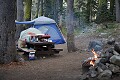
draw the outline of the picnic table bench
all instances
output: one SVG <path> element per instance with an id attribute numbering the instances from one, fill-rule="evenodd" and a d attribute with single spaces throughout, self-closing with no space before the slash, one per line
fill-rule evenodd
<path id="1" fill-rule="evenodd" d="M 37 50 L 25 48 L 18 48 L 18 51 L 27 53 L 31 52 L 35 52 Z"/>
<path id="2" fill-rule="evenodd" d="M 63 49 L 57 48 L 52 47 L 54 46 L 54 43 L 52 42 L 28 42 L 26 43 L 32 46 L 34 46 L 35 53 L 36 55 L 39 54 L 49 54 L 49 55 L 53 54 L 57 54 L 61 51 L 63 51 Z M 30 52 L 28 51 L 30 50 L 26 51 L 26 52 Z"/>

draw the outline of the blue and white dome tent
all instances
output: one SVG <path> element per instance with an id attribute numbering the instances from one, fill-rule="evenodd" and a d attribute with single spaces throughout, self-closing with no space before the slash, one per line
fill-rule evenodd
<path id="1" fill-rule="evenodd" d="M 40 17 L 39 17 L 31 21 L 20 22 L 16 21 L 16 24 L 33 24 L 33 27 L 39 30 L 44 34 L 48 34 L 52 37 L 48 39 L 53 41 L 51 42 L 54 42 L 56 44 L 64 44 L 66 42 L 65 39 L 62 34 L 55 21 L 54 20 L 47 17 L 42 16 Z"/>

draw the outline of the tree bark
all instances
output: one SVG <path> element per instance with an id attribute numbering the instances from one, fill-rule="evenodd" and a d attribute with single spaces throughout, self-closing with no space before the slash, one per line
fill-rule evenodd
<path id="1" fill-rule="evenodd" d="M 66 19 L 67 23 L 66 21 L 67 31 L 67 44 L 68 52 L 72 52 L 76 51 L 75 43 L 73 42 L 75 42 L 74 37 L 74 31 L 73 18 L 73 12 L 74 0 L 67 0 L 67 15 Z"/>
<path id="2" fill-rule="evenodd" d="M 44 4 L 43 0 L 41 0 L 40 4 L 41 2 L 40 9 L 40 16 L 43 16 L 43 4 Z"/>
<path id="3" fill-rule="evenodd" d="M 60 15 L 62 15 L 63 9 L 63 0 L 59 0 L 60 11 Z"/>
<path id="4" fill-rule="evenodd" d="M 58 5 L 60 5 L 59 0 L 55 0 L 55 8 L 54 12 L 55 16 L 54 14 L 54 19 L 58 25 L 58 14 L 60 6 Z"/>
<path id="5" fill-rule="evenodd" d="M 116 22 L 120 23 L 120 0 L 115 0 L 116 8 Z"/>
<path id="6" fill-rule="evenodd" d="M 91 0 L 87 0 L 87 17 L 86 15 L 87 22 L 88 22 L 92 21 L 90 20 L 91 12 Z"/>
<path id="7" fill-rule="evenodd" d="M 54 7 L 53 2 L 56 2 L 54 0 L 44 0 L 44 16 L 54 19 L 54 17 L 53 17 L 54 14 L 52 13 L 54 9 L 52 7 Z M 53 14 L 53 15 L 52 14 Z"/>
<path id="8" fill-rule="evenodd" d="M 38 0 L 37 6 L 36 9 L 37 7 L 36 13 L 34 17 L 35 18 L 39 17 L 38 16 L 40 3 L 40 0 Z"/>
<path id="9" fill-rule="evenodd" d="M 24 21 L 24 11 L 23 4 L 23 0 L 17 0 L 17 21 Z M 16 32 L 15 36 L 16 42 L 18 40 L 21 32 L 24 28 L 22 24 L 18 24 L 20 25 L 16 25 Z"/>
<path id="10" fill-rule="evenodd" d="M 59 27 L 61 31 L 62 29 L 62 25 L 63 27 L 62 19 L 63 21 L 62 15 L 60 15 L 59 18 Z"/>
<path id="11" fill-rule="evenodd" d="M 15 28 L 16 30 L 15 25 L 15 12 L 16 14 L 15 9 L 16 11 L 15 7 L 16 9 L 15 5 L 16 7 L 15 2 L 17 0 L 0 0 L 0 12 L 1 10 L 0 15 L 0 63 L 4 64 L 5 63 L 9 63 L 15 60 L 16 53 L 15 38 Z"/>
<path id="12" fill-rule="evenodd" d="M 114 8 L 115 2 L 115 0 L 110 0 L 110 12 L 113 16 L 114 12 L 114 10 L 115 6 Z"/>
<path id="13" fill-rule="evenodd" d="M 26 21 L 30 21 L 31 19 L 31 10 L 32 4 L 32 0 L 24 0 L 25 2 L 25 10 L 24 17 Z"/>
<path id="14" fill-rule="evenodd" d="M 59 15 L 58 13 L 59 17 L 59 27 L 62 31 L 63 22 L 62 20 L 63 20 L 62 12 L 63 10 L 63 0 L 59 0 L 59 8 L 60 6 L 59 11 Z"/>

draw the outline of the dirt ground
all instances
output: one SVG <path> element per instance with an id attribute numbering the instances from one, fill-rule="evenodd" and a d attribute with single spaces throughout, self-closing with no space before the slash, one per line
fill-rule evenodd
<path id="1" fill-rule="evenodd" d="M 50 56 L 46 56 L 37 60 L 29 61 L 25 61 L 24 64 L 16 63 L 15 64 L 3 65 L 0 66 L 0 80 L 80 80 L 80 77 L 82 73 L 81 65 L 82 61 L 91 56 L 93 55 L 86 51 L 88 46 L 89 41 L 92 40 L 97 39 L 94 36 L 90 35 L 81 35 L 75 38 L 76 45 L 79 50 L 76 52 L 71 53 L 67 53 L 67 49 L 66 44 L 62 45 L 59 45 L 55 47 L 63 48 L 64 50 L 58 54 Z"/>

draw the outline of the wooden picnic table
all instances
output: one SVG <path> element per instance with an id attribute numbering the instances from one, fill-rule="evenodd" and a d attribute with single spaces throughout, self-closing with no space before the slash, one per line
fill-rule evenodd
<path id="1" fill-rule="evenodd" d="M 34 46 L 35 51 L 36 49 L 36 54 L 55 54 L 61 52 L 59 51 L 63 51 L 63 49 L 56 49 L 52 46 L 54 46 L 54 43 L 52 42 L 28 42 L 26 43 L 32 46 Z"/>

